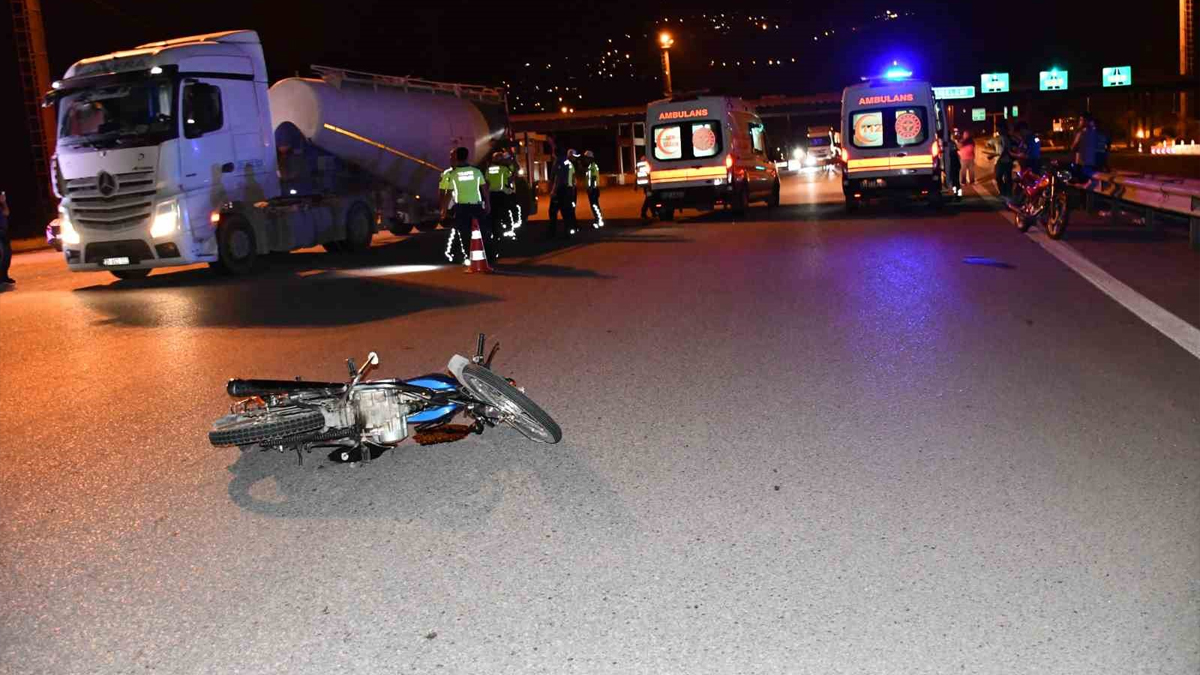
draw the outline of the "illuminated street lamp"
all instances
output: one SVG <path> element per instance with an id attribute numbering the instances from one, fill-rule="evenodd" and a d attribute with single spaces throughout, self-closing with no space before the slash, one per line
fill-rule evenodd
<path id="1" fill-rule="evenodd" d="M 672 94 L 672 89 L 669 56 L 669 50 L 673 43 L 673 37 L 667 32 L 662 32 L 659 36 L 659 43 L 661 51 L 661 59 L 663 74 L 663 86 L 664 96 L 669 98 Z"/>

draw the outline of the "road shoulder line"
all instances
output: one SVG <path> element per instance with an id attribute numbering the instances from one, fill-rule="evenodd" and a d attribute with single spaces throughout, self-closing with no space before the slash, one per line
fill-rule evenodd
<path id="1" fill-rule="evenodd" d="M 1111 275 L 1068 244 L 1064 242 L 1050 239 L 1045 233 L 1029 231 L 1024 233 L 1050 254 L 1153 328 L 1173 341 L 1200 360 L 1200 330 L 1170 312 Z M 1004 208 L 999 197 L 983 186 L 976 185 L 976 192 L 995 205 Z"/>

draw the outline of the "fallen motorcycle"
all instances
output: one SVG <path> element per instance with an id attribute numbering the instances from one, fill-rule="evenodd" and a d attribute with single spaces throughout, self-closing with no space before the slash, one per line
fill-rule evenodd
<path id="1" fill-rule="evenodd" d="M 231 406 L 231 413 L 215 421 L 208 435 L 211 445 L 295 451 L 301 462 L 305 453 L 319 447 L 333 447 L 330 458 L 342 462 L 368 461 L 412 435 L 418 443 L 428 444 L 458 439 L 502 424 L 512 427 L 533 441 L 554 444 L 563 438 L 559 425 L 510 380 L 493 373 L 491 363 L 500 347 L 498 341 L 484 358 L 485 335 L 479 334 L 476 354 L 471 360 L 456 354 L 448 363 L 449 374 L 437 373 L 410 379 L 363 380 L 364 376 L 381 362 L 374 351 L 360 368 L 350 359 L 346 361 L 351 379 L 346 383 L 248 379 L 231 379 L 226 387 L 229 395 L 241 398 Z M 461 413 L 471 424 L 450 424 Z"/>

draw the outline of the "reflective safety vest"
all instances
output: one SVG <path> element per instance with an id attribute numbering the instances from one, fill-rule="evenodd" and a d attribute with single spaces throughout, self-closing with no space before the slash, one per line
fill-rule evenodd
<path id="1" fill-rule="evenodd" d="M 600 173 L 597 162 L 593 161 L 586 169 L 586 184 L 589 189 L 598 187 L 598 181 Z"/>
<path id="2" fill-rule="evenodd" d="M 482 204 L 484 199 L 482 190 L 486 182 L 484 175 L 480 170 L 472 166 L 465 166 L 461 167 L 452 167 L 443 174 L 443 181 L 449 184 L 448 188 L 457 204 L 465 204 L 469 205 Z"/>
<path id="3" fill-rule="evenodd" d="M 568 159 L 564 159 L 557 165 L 555 173 L 555 187 L 575 187 L 575 168 L 573 163 Z"/>
<path id="4" fill-rule="evenodd" d="M 503 192 L 507 194 L 514 192 L 512 185 L 512 172 L 511 168 L 505 165 L 493 164 L 488 167 L 487 174 L 487 183 L 491 192 Z"/>

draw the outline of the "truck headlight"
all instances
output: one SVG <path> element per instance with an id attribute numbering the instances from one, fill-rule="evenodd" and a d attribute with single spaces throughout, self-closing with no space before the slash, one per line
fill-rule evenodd
<path id="1" fill-rule="evenodd" d="M 80 236 L 73 226 L 66 210 L 60 207 L 59 212 L 60 237 L 65 245 L 78 245 L 82 242 Z"/>
<path id="2" fill-rule="evenodd" d="M 156 209 L 150 233 L 152 238 L 159 238 L 169 236 L 178 230 L 179 226 L 179 209 L 177 200 L 172 200 L 158 204 Z"/>

